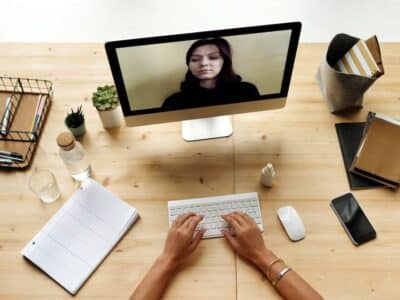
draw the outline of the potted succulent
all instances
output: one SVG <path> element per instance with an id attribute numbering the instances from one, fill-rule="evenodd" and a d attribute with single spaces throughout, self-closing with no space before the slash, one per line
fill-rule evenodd
<path id="1" fill-rule="evenodd" d="M 93 93 L 92 97 L 92 101 L 94 106 L 98 112 L 104 128 L 112 128 L 121 126 L 121 116 L 119 108 L 118 110 L 119 102 L 117 92 L 115 86 L 111 85 L 105 85 L 105 86 L 97 88 L 96 92 Z"/>
<path id="2" fill-rule="evenodd" d="M 82 136 L 86 131 L 85 124 L 85 120 L 84 115 L 82 109 L 82 105 L 79 105 L 75 112 L 71 107 L 71 110 L 67 115 L 65 119 L 65 124 L 72 134 L 76 137 Z"/>

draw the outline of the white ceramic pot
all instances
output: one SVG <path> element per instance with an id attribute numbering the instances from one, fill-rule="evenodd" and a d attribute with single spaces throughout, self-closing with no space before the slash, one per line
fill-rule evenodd
<path id="1" fill-rule="evenodd" d="M 111 110 L 106 110 L 102 111 L 98 110 L 98 113 L 102 122 L 104 128 L 113 128 L 120 127 L 121 125 L 121 115 L 120 108 L 118 105 L 117 107 Z"/>

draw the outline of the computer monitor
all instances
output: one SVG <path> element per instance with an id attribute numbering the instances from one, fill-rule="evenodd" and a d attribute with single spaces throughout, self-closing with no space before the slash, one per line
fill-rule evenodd
<path id="1" fill-rule="evenodd" d="M 105 48 L 127 126 L 132 126 L 175 121 L 182 121 L 182 132 L 184 139 L 189 141 L 227 136 L 233 133 L 229 115 L 233 114 L 281 108 L 285 106 L 301 28 L 301 22 L 288 23 L 219 30 L 106 42 Z"/>

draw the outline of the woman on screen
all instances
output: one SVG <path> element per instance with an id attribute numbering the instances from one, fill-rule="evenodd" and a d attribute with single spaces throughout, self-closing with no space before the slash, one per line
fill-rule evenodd
<path id="1" fill-rule="evenodd" d="M 223 38 L 199 39 L 191 45 L 186 54 L 186 65 L 189 67 L 184 80 L 181 84 L 181 91 L 170 96 L 165 100 L 162 107 L 169 109 L 174 109 L 214 105 L 216 104 L 236 102 L 255 99 L 259 96 L 259 92 L 254 84 L 242 81 L 242 78 L 234 72 L 232 65 L 232 56 L 230 44 Z"/>

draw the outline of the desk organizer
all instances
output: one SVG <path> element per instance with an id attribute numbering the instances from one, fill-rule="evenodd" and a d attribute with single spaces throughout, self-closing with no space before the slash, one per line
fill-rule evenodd
<path id="1" fill-rule="evenodd" d="M 35 79 L 7 77 L 0 77 L 0 124 L 1 128 L 0 135 L 0 150 L 20 153 L 23 157 L 22 161 L 16 161 L 10 164 L 0 162 L 0 167 L 5 168 L 15 168 L 20 169 L 28 167 L 30 164 L 50 108 L 53 94 L 52 84 L 50 81 Z M 40 114 L 37 114 L 39 99 L 42 99 L 44 104 Z M 9 122 L 3 122 L 6 117 Z M 36 122 L 36 126 L 32 125 Z"/>
<path id="2" fill-rule="evenodd" d="M 360 39 L 346 34 L 338 34 L 333 38 L 328 47 L 326 54 L 323 58 L 317 73 L 316 78 L 320 86 L 323 96 L 327 103 L 329 111 L 333 113 L 352 109 L 361 108 L 363 103 L 363 96 L 367 89 L 375 82 L 378 77 L 369 77 L 353 74 L 349 74 L 343 73 L 335 69 L 334 66 Z M 365 41 L 370 51 L 382 74 L 384 73 L 378 39 L 374 36 Z"/>

